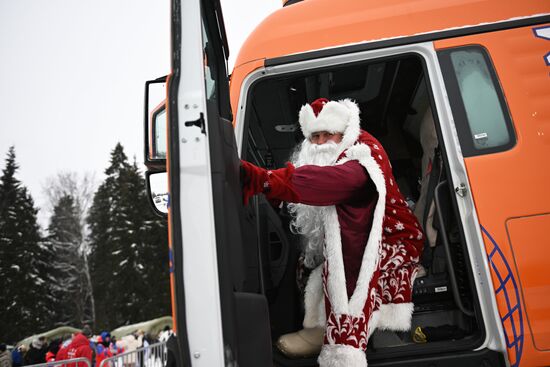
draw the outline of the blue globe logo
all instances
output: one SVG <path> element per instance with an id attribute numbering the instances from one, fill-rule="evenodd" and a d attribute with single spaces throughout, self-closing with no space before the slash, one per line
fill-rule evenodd
<path id="1" fill-rule="evenodd" d="M 481 229 L 492 245 L 486 243 L 486 248 L 489 262 L 492 272 L 496 277 L 498 283 L 495 283 L 495 293 L 499 307 L 499 312 L 505 336 L 508 355 L 511 367 L 515 367 L 519 366 L 523 349 L 524 335 L 523 314 L 521 306 L 521 301 L 517 282 L 506 258 L 497 243 L 485 228 L 481 225 Z M 501 305 L 505 305 L 504 310 Z"/>

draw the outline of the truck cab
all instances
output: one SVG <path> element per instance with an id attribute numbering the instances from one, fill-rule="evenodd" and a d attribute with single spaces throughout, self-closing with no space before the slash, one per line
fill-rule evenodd
<path id="1" fill-rule="evenodd" d="M 296 359 L 286 357 L 272 345 L 280 335 L 300 329 L 304 312 L 297 268 L 301 239 L 288 228 L 291 218 L 285 206 L 275 207 L 260 195 L 243 205 L 239 170 L 241 158 L 268 169 L 282 168 L 303 136 L 297 123 L 299 107 L 322 96 L 333 100 L 352 98 L 360 106 L 362 126 L 382 143 L 388 153 L 397 183 L 424 229 L 426 238 L 421 260 L 424 272 L 416 278 L 413 290 L 414 311 L 411 332 L 374 331 L 366 351 L 369 365 L 421 366 L 440 365 L 538 366 L 550 364 L 550 277 L 546 275 L 544 228 L 550 225 L 548 142 L 550 119 L 549 88 L 550 8 L 548 2 L 486 0 L 475 2 L 401 1 L 384 2 L 349 0 L 334 2 L 326 0 L 291 1 L 263 21 L 242 46 L 230 76 L 227 69 L 228 50 L 221 7 L 218 0 L 172 1 L 172 69 L 167 79 L 148 82 L 146 96 L 152 84 L 165 85 L 165 103 L 146 103 L 145 155 L 153 201 L 161 203 L 169 221 L 172 301 L 177 336 L 170 344 L 173 365 L 214 366 L 317 366 L 316 357 Z"/>

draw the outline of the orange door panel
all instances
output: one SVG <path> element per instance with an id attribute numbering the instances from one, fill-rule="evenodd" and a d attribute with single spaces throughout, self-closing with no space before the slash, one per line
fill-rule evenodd
<path id="1" fill-rule="evenodd" d="M 550 277 L 548 257 L 543 255 L 548 254 L 550 241 L 546 238 L 541 236 L 542 229 L 550 228 L 550 214 L 532 216 L 509 219 L 506 224 L 515 262 L 518 269 L 522 284 L 522 290 L 526 312 L 529 316 L 529 326 L 531 330 L 535 347 L 541 350 L 550 350 L 550 303 L 546 302 L 550 291 Z"/>
<path id="2" fill-rule="evenodd" d="M 550 123 L 550 40 L 544 37 L 550 33 L 550 24 L 546 24 L 434 42 L 437 49 L 470 45 L 481 45 L 488 51 L 504 94 L 514 127 L 517 141 L 514 147 L 503 152 L 464 158 L 472 193 L 482 231 L 491 268 L 498 307 L 503 324 L 511 365 L 534 366 L 550 365 L 550 260 L 550 240 L 548 236 L 550 225 Z"/>

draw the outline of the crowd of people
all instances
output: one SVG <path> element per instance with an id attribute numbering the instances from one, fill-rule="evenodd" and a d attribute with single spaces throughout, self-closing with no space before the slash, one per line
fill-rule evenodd
<path id="1" fill-rule="evenodd" d="M 147 334 L 141 330 L 123 337 L 118 340 L 107 331 L 102 331 L 99 335 L 94 335 L 89 326 L 85 326 L 81 331 L 73 334 L 71 338 L 65 340 L 59 339 L 48 340 L 42 336 L 33 340 L 30 345 L 21 344 L 12 350 L 8 350 L 6 344 L 0 344 L 0 367 L 18 367 L 57 362 L 79 358 L 85 358 L 89 362 L 91 367 L 99 367 L 103 360 L 126 352 L 130 352 L 156 343 L 165 339 L 167 335 L 171 334 L 171 330 L 167 326 L 157 337 Z M 87 367 L 86 362 L 68 362 L 61 367 Z M 132 367 L 140 367 L 139 358 L 133 356 Z M 125 363 L 124 367 L 128 367 L 129 363 Z M 57 363 L 53 366 L 61 365 Z"/>

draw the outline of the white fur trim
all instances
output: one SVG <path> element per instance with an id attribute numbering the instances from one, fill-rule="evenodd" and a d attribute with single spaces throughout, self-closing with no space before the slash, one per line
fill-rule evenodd
<path id="1" fill-rule="evenodd" d="M 332 310 L 337 315 L 344 314 L 348 314 L 348 299 L 342 252 L 341 235 L 337 212 L 335 206 L 324 207 L 323 214 L 323 221 L 325 229 L 325 258 L 328 263 L 327 290 Z"/>
<path id="2" fill-rule="evenodd" d="M 380 314 L 377 310 L 372 312 L 368 321 L 367 328 L 367 336 L 368 334 L 367 340 L 369 340 L 372 334 L 376 329 L 379 321 L 380 315 Z"/>
<path id="3" fill-rule="evenodd" d="M 346 130 L 344 131 L 342 140 L 339 144 L 339 150 L 336 156 L 338 156 L 347 149 L 353 146 L 359 137 L 361 132 L 360 123 L 360 111 L 358 105 L 354 102 L 349 99 L 345 99 L 345 100 L 338 101 L 347 107 L 351 111 L 350 116 Z"/>
<path id="4" fill-rule="evenodd" d="M 326 319 L 322 276 L 323 264 L 321 264 L 310 273 L 305 289 L 304 300 L 305 314 L 303 322 L 303 328 L 326 327 Z"/>
<path id="5" fill-rule="evenodd" d="M 321 352 L 318 358 L 319 367 L 367 367 L 367 361 L 365 352 L 359 349 L 345 345 L 323 345 Z"/>
<path id="6" fill-rule="evenodd" d="M 321 131 L 325 131 L 333 133 L 343 133 L 347 127 L 351 112 L 346 106 L 336 101 L 328 101 L 323 107 L 319 114 L 315 116 L 313 109 L 309 104 L 304 105 L 299 112 L 299 120 L 302 131 L 307 138 L 311 137 L 311 134 Z"/>
<path id="7" fill-rule="evenodd" d="M 384 176 L 380 167 L 371 154 L 371 150 L 369 146 L 365 144 L 356 144 L 348 149 L 346 153 L 346 157 L 339 161 L 339 165 L 351 160 L 357 160 L 367 171 L 370 178 L 374 183 L 378 193 L 378 198 L 374 212 L 372 226 L 364 252 L 361 266 L 358 278 L 354 292 L 349 301 L 349 307 L 347 300 L 347 292 L 345 301 L 348 314 L 357 317 L 361 316 L 368 294 L 369 284 L 373 274 L 378 264 L 379 258 L 379 249 L 381 245 L 383 221 L 385 213 L 386 185 Z M 342 256 L 340 243 L 340 247 L 339 258 L 342 262 L 342 269 L 338 267 L 334 268 L 329 265 L 329 281 L 331 276 L 340 283 L 339 287 L 346 287 Z M 329 298 L 333 306 L 336 303 L 341 303 L 341 294 L 331 292 L 331 288 L 329 288 Z M 337 214 L 335 220 L 338 227 L 338 240 L 340 240 L 340 234 Z M 336 272 L 341 272 L 341 275 L 333 274 Z M 330 233 L 327 226 L 326 233 Z M 327 248 L 329 243 L 327 236 Z M 336 213 L 335 207 L 333 212 Z M 335 259 L 333 262 L 338 263 Z"/>
<path id="8" fill-rule="evenodd" d="M 378 310 L 374 311 L 371 321 L 372 325 L 369 324 L 369 335 L 376 329 L 399 331 L 408 331 L 411 327 L 411 320 L 414 309 L 414 305 L 411 301 L 410 303 L 386 304 L 382 304 Z"/>
<path id="9" fill-rule="evenodd" d="M 316 117 L 312 108 L 309 104 L 305 104 L 301 109 L 299 113 L 299 121 L 301 129 L 305 137 L 309 139 L 313 133 L 321 131 L 327 131 L 333 133 L 343 133 L 343 138 L 341 146 L 341 150 L 338 155 L 346 149 L 352 146 L 356 141 L 360 133 L 360 110 L 357 104 L 348 98 L 340 101 L 330 101 L 326 103 L 320 113 Z"/>
<path id="10" fill-rule="evenodd" d="M 383 221 L 385 213 L 386 189 L 385 177 L 380 167 L 371 154 L 370 146 L 364 144 L 358 144 L 349 148 L 345 155 L 350 159 L 357 159 L 359 163 L 365 167 L 378 192 L 378 199 L 375 207 L 371 229 L 363 256 L 360 270 L 355 290 L 350 300 L 350 314 L 357 317 L 361 315 L 365 303 L 368 296 L 368 290 L 370 281 L 379 261 L 379 249 L 381 245 Z"/>

